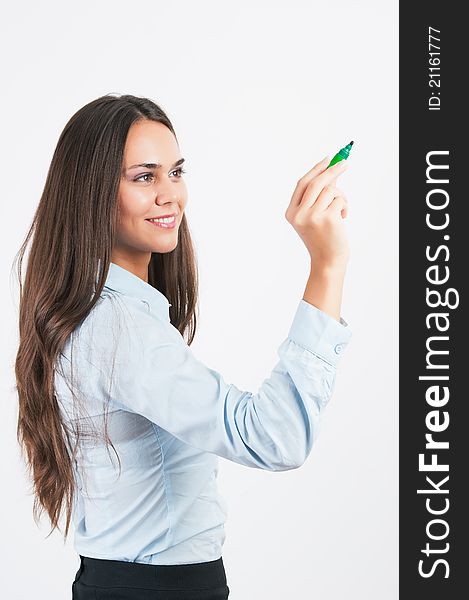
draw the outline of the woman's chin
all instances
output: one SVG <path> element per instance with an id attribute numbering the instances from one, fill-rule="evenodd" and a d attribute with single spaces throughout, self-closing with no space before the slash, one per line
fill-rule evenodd
<path id="1" fill-rule="evenodd" d="M 177 238 L 173 241 L 168 240 L 167 244 L 165 243 L 155 244 L 152 248 L 151 252 L 160 253 L 167 253 L 173 251 L 177 246 L 178 241 Z"/>

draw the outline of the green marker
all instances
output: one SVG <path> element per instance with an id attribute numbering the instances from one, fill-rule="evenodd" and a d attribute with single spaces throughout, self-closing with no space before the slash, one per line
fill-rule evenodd
<path id="1" fill-rule="evenodd" d="M 352 146 L 354 142 L 352 140 L 348 145 L 343 148 L 334 156 L 330 162 L 330 163 L 327 168 L 331 167 L 332 166 L 342 160 L 346 160 L 347 159 L 352 148 Z"/>

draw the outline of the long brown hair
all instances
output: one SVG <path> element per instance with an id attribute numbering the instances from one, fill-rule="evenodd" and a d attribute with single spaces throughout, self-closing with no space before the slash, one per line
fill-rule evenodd
<path id="1" fill-rule="evenodd" d="M 17 437 L 33 483 L 34 502 L 33 517 L 37 524 L 45 509 L 52 525 L 49 535 L 58 528 L 64 506 L 66 513 L 64 538 L 67 538 L 73 507 L 75 484 L 72 463 L 77 446 L 70 455 L 69 429 L 63 422 L 54 387 L 54 365 L 69 336 L 88 315 L 99 298 L 109 270 L 118 214 L 118 192 L 126 139 L 130 126 L 137 121 L 145 119 L 161 122 L 175 134 L 172 124 L 162 108 L 149 99 L 135 96 L 107 94 L 86 104 L 71 117 L 60 136 L 49 168 L 44 188 L 29 231 L 15 258 L 20 289 L 19 312 L 19 346 L 15 363 L 16 385 L 19 401 Z M 171 304 L 170 311 L 171 322 L 191 344 L 195 336 L 198 287 L 197 262 L 185 214 L 180 225 L 177 248 L 167 253 L 152 253 L 147 280 L 165 295 Z M 24 284 L 22 280 L 22 263 L 30 240 Z M 105 439 L 112 444 L 105 428 Z"/>

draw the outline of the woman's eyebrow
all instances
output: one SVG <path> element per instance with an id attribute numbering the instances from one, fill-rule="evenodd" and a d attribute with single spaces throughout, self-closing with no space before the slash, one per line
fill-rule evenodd
<path id="1" fill-rule="evenodd" d="M 129 170 L 138 167 L 142 167 L 156 169 L 160 168 L 162 165 L 159 163 L 141 163 L 130 166 L 126 169 Z M 178 160 L 172 165 L 172 169 L 173 168 L 182 164 L 185 162 L 185 158 L 182 158 Z"/>

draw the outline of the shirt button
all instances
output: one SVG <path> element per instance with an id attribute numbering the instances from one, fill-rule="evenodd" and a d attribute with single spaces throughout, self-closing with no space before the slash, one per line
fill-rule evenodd
<path id="1" fill-rule="evenodd" d="M 340 352 L 341 352 L 343 348 L 343 344 L 336 344 L 335 348 L 334 349 L 334 350 L 336 354 L 340 354 Z"/>

